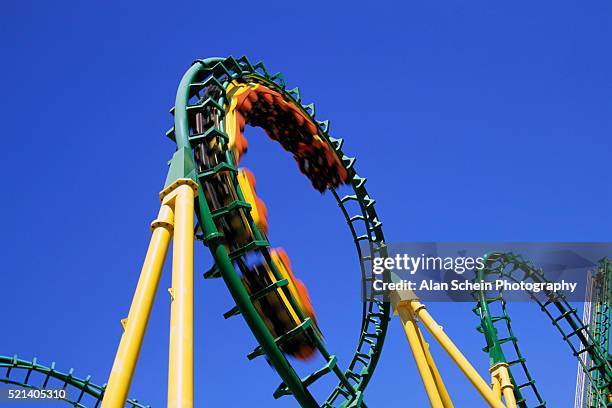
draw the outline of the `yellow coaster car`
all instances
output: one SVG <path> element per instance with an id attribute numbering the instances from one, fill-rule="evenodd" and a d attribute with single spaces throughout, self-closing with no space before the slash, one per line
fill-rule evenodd
<path id="1" fill-rule="evenodd" d="M 255 306 L 273 336 L 278 337 L 297 327 L 302 323 L 296 311 L 287 298 L 286 291 L 290 292 L 305 317 L 310 317 L 314 326 L 314 330 L 319 332 L 315 313 L 306 288 L 302 281 L 296 278 L 292 273 L 289 259 L 285 251 L 281 249 L 272 249 L 270 253 L 271 259 L 284 279 L 288 281 L 286 288 L 281 287 L 269 292 L 264 296 L 254 301 Z M 240 268 L 243 272 L 242 280 L 249 294 L 253 295 L 276 281 L 271 269 L 266 262 L 259 262 L 252 266 L 247 266 L 245 260 L 239 260 Z M 316 349 L 316 341 L 311 332 L 304 332 L 294 336 L 279 346 L 281 350 L 287 354 L 301 360 L 306 360 L 314 356 Z"/>
<path id="2" fill-rule="evenodd" d="M 260 231 L 266 236 L 268 232 L 267 213 L 266 206 L 260 198 L 256 194 L 256 182 L 255 177 L 251 171 L 245 168 L 241 168 L 236 176 L 245 201 L 251 205 L 251 210 L 250 212 L 254 222 Z"/>

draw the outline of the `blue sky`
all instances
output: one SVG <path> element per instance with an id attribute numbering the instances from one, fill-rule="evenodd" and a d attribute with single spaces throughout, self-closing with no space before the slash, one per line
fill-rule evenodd
<path id="1" fill-rule="evenodd" d="M 0 235 L 4 270 L 0 278 L 4 330 L 0 340 L 0 353 L 57 362 L 60 367 L 105 383 L 121 332 L 119 320 L 125 317 L 150 234 L 147 225 L 155 217 L 166 168 L 174 147 L 163 135 L 172 122 L 169 112 L 181 74 L 195 58 L 245 54 L 284 74 L 288 85 L 301 87 L 304 100 L 316 102 L 318 117 L 331 119 L 333 136 L 345 138 L 345 150 L 357 156 L 357 170 L 366 177 L 389 241 L 610 241 L 612 196 L 609 164 L 612 124 L 611 6 L 606 2 L 376 2 L 366 4 L 335 2 L 150 2 L 63 2 L 22 1 L 6 3 L 0 16 L 2 55 L 0 74 L 4 185 L 0 205 L 5 233 Z M 314 192 L 288 156 L 256 130 L 247 134 L 251 148 L 245 162 L 257 175 L 259 195 L 268 205 L 271 241 L 289 252 L 296 272 L 308 286 L 330 349 L 346 363 L 356 342 L 360 313 L 357 264 L 346 227 L 332 198 Z M 271 400 L 279 379 L 263 360 L 248 362 L 245 356 L 256 344 L 239 317 L 225 322 L 221 314 L 233 305 L 222 283 L 200 279 L 212 260 L 203 246 L 196 250 L 196 406 L 295 406 L 293 399 Z M 572 406 L 576 364 L 554 330 L 533 305 L 512 305 L 513 321 L 535 376 L 551 408 Z M 373 408 L 396 404 L 428 405 L 399 324 L 393 320 L 382 358 L 365 398 Z M 131 394 L 157 407 L 165 404 L 169 306 L 169 270 L 165 270 Z M 431 304 L 430 310 L 484 375 L 488 364 L 469 304 Z M 439 349 L 432 346 L 457 407 L 483 407 L 479 398 Z"/>

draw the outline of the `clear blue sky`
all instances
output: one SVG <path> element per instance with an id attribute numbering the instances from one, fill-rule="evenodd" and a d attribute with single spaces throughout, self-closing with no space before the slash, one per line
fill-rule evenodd
<path id="1" fill-rule="evenodd" d="M 245 54 L 284 74 L 289 85 L 301 87 L 305 101 L 315 101 L 319 117 L 331 119 L 333 136 L 345 138 L 346 151 L 358 156 L 357 169 L 367 178 L 389 241 L 610 241 L 612 100 L 611 5 L 607 2 L 392 2 L 346 3 L 326 1 L 257 3 L 235 2 L 55 2 L 25 1 L 4 3 L 0 19 L 2 57 L 0 76 L 3 155 L 0 165 L 4 179 L 0 208 L 3 214 L 2 255 L 2 330 L 0 353 L 57 362 L 60 367 L 105 383 L 121 332 L 119 321 L 126 314 L 149 237 L 148 223 L 156 216 L 159 192 L 174 145 L 163 137 L 172 120 L 168 113 L 179 78 L 194 58 Z M 313 191 L 289 157 L 257 131 L 251 131 L 247 162 L 258 177 L 258 193 L 268 205 L 271 241 L 288 249 L 296 272 L 308 285 L 330 349 L 345 363 L 355 346 L 360 314 L 357 265 L 345 225 L 332 198 Z M 204 247 L 196 248 L 196 397 L 198 406 L 295 406 L 291 397 L 274 402 L 271 395 L 279 380 L 264 361 L 247 362 L 254 340 L 239 317 L 225 322 L 221 314 L 233 305 L 222 282 L 205 282 L 199 275 L 210 266 L 210 256 Z M 571 407 L 576 364 L 552 327 L 533 305 L 511 305 L 517 330 L 536 377 L 551 408 Z M 365 397 L 371 407 L 428 406 L 400 325 L 393 320 L 380 364 Z M 169 273 L 164 274 L 131 395 L 159 407 L 165 404 L 169 306 Z M 431 311 L 484 375 L 488 360 L 469 305 L 432 304 Z M 433 347 L 458 407 L 484 406 L 448 359 Z"/>

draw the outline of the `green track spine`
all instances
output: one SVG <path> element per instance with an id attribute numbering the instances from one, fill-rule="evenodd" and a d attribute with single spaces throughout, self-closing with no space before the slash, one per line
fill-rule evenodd
<path id="1" fill-rule="evenodd" d="M 537 303 L 570 348 L 586 373 L 589 384 L 596 384 L 597 395 L 594 407 L 601 408 L 612 406 L 606 399 L 612 382 L 612 368 L 606 354 L 598 344 L 596 339 L 588 328 L 577 315 L 577 310 L 571 306 L 563 295 L 551 292 L 544 292 L 544 298 L 539 298 L 533 293 L 529 293 L 532 300 Z M 527 408 L 527 403 L 521 392 L 526 387 L 534 393 L 538 408 L 546 406 L 526 365 L 526 361 L 518 345 L 518 340 L 512 329 L 503 292 L 499 292 L 496 296 L 488 296 L 483 290 L 474 293 L 477 304 L 474 310 L 481 320 L 477 330 L 484 334 L 487 345 L 483 351 L 489 353 L 491 365 L 502 362 L 510 364 L 510 373 L 514 379 L 513 366 L 520 365 L 527 380 L 524 384 L 515 384 L 515 392 L 519 405 Z M 513 282 L 530 281 L 541 283 L 548 282 L 543 273 L 521 257 L 511 253 L 490 253 L 485 258 L 485 267 L 477 271 L 475 281 L 501 279 L 506 279 Z M 512 344 L 517 360 L 507 361 L 502 345 L 506 343 Z M 508 337 L 499 339 L 498 322 L 505 322 Z M 491 312 L 491 304 L 501 304 L 501 315 L 493 316 Z M 594 363 L 592 367 L 586 367 L 581 356 L 586 353 Z M 569 327 L 569 331 L 561 325 L 562 321 Z"/>
<path id="2" fill-rule="evenodd" d="M 105 390 L 106 384 L 101 386 L 92 382 L 90 376 L 83 378 L 74 375 L 74 370 L 70 369 L 67 373 L 57 370 L 54 362 L 49 366 L 41 365 L 35 357 L 31 361 L 20 359 L 16 356 L 0 356 L 0 369 L 4 370 L 4 375 L 0 376 L 0 383 L 27 389 L 39 390 L 54 389 L 65 389 L 68 397 L 62 400 L 75 407 L 82 408 L 92 407 L 96 408 L 100 406 Z M 143 405 L 135 399 L 127 399 L 124 408 L 151 408 L 150 405 Z"/>
<path id="3" fill-rule="evenodd" d="M 280 338 L 274 339 L 258 314 L 232 263 L 232 259 L 249 250 L 260 249 L 267 260 L 269 243 L 264 239 L 247 211 L 247 219 L 256 239 L 247 247 L 229 254 L 222 242 L 222 235 L 216 228 L 210 208 L 203 194 L 198 196 L 197 209 L 198 222 L 203 233 L 201 237 L 213 256 L 216 266 L 210 276 L 221 276 L 237 306 L 227 316 L 241 314 L 260 345 L 248 356 L 252 358 L 265 354 L 283 381 L 273 394 L 275 398 L 285 395 L 292 395 L 302 407 L 366 407 L 362 394 L 372 375 L 381 353 L 390 314 L 390 305 L 377 299 L 368 299 L 364 302 L 361 329 L 357 348 L 347 370 L 341 370 L 335 358 L 326 348 L 319 336 L 315 336 L 317 348 L 327 363 L 322 368 L 303 378 L 299 377 L 279 348 Z M 317 124 L 319 136 L 333 148 L 348 174 L 353 193 L 340 197 L 336 191 L 332 191 L 347 221 L 357 249 L 364 286 L 368 279 L 367 259 L 362 255 L 360 246 L 367 242 L 371 251 L 385 257 L 386 249 L 381 224 L 374 208 L 374 200 L 370 198 L 364 185 L 366 180 L 355 172 L 355 159 L 344 154 L 342 148 L 343 141 L 329 136 L 329 121 L 315 121 L 315 106 L 302 104 L 298 89 L 287 90 L 281 74 L 270 75 L 262 63 L 252 64 L 244 57 L 237 59 L 230 57 L 225 59 L 215 58 L 196 61 L 183 77 L 178 90 L 175 107 L 171 110 L 175 119 L 174 127 L 166 134 L 177 143 L 177 150 L 191 149 L 195 138 L 201 140 L 207 136 L 191 134 L 190 114 L 205 107 L 215 109 L 221 118 L 229 101 L 222 95 L 219 100 L 207 100 L 200 104 L 191 102 L 207 84 L 214 83 L 225 90 L 232 81 L 262 83 L 280 93 L 286 100 L 295 104 Z M 323 403 L 319 404 L 308 390 L 309 385 L 327 373 L 333 373 L 338 379 L 338 384 Z M 226 162 L 219 167 L 193 177 L 201 187 L 211 175 L 228 169 L 232 170 L 232 183 L 238 196 L 237 204 L 245 202 L 237 182 L 233 157 L 225 145 Z M 360 214 L 352 215 L 345 205 L 351 201 L 357 201 Z M 304 330 L 313 330 L 300 310 L 296 307 Z M 206 133 L 221 135 L 224 127 L 222 120 L 217 129 L 208 129 Z M 272 262 L 268 264 L 279 281 L 282 277 Z M 357 235 L 356 223 L 361 223 L 365 234 Z M 292 305 L 298 305 L 289 292 L 284 292 Z M 227 139 L 219 137 L 223 144 Z"/>

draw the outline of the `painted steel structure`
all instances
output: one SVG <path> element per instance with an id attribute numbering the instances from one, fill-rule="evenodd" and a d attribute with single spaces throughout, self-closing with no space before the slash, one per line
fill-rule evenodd
<path id="1" fill-rule="evenodd" d="M 327 362 L 325 366 L 301 379 L 279 348 L 288 336 L 273 337 L 255 308 L 253 296 L 248 294 L 232 261 L 249 251 L 259 250 L 265 258 L 270 244 L 264 239 L 248 211 L 246 216 L 251 229 L 255 234 L 255 240 L 231 252 L 223 244 L 223 236 L 215 225 L 215 218 L 237 207 L 247 207 L 236 176 L 237 172 L 235 161 L 228 146 L 229 140 L 223 118 L 198 135 L 192 131 L 197 127 L 189 121 L 196 117 L 192 113 L 211 109 L 224 118 L 229 102 L 224 91 L 217 100 L 211 98 L 203 100 L 197 94 L 208 86 L 213 85 L 225 90 L 234 82 L 259 83 L 276 91 L 314 120 L 315 106 L 301 104 L 299 89 L 287 90 L 281 74 L 270 75 L 261 63 L 253 65 L 245 58 L 235 59 L 230 57 L 226 59 L 212 59 L 196 61 L 184 76 L 179 86 L 174 110 L 175 126 L 168 134 L 177 144 L 178 151 L 185 151 L 183 157 L 191 159 L 191 148 L 197 143 L 214 138 L 221 145 L 226 159 L 213 168 L 197 173 L 189 173 L 201 188 L 207 179 L 223 172 L 229 172 L 234 190 L 239 198 L 213 214 L 203 194 L 198 196 L 198 218 L 202 233 L 200 238 L 212 253 L 217 268 L 208 277 L 222 277 L 237 306 L 228 316 L 240 314 L 249 326 L 259 344 L 248 357 L 253 358 L 265 355 L 283 381 L 272 394 L 277 398 L 286 395 L 292 395 L 304 407 L 319 406 L 308 389 L 313 382 L 327 374 L 337 376 L 338 384 L 320 406 L 364 406 L 363 393 L 377 364 L 385 337 L 390 311 L 390 305 L 376 299 L 365 302 L 362 311 L 362 324 L 355 353 L 346 370 L 341 369 L 335 356 L 329 352 L 308 319 L 301 315 L 302 325 L 289 337 L 308 330 L 315 336 L 317 349 Z M 355 169 L 355 159 L 344 154 L 342 150 L 343 140 L 329 137 L 329 122 L 317 121 L 317 132 L 320 138 L 330 145 L 346 170 L 353 193 L 341 196 L 332 191 L 345 217 L 355 244 L 364 282 L 371 278 L 361 248 L 364 242 L 369 244 L 371 253 L 385 256 L 386 250 L 381 224 L 374 208 L 374 200 L 369 196 L 365 187 L 366 179 L 359 176 Z M 273 264 L 269 264 L 279 283 L 283 278 Z M 292 305 L 298 304 L 289 291 L 284 293 Z M 358 213 L 351 213 L 348 202 L 356 203 Z M 278 289 L 278 284 L 273 284 L 265 290 L 270 291 Z M 187 167 L 195 170 L 191 163 Z M 301 314 L 300 307 L 294 308 Z"/>
<path id="2" fill-rule="evenodd" d="M 593 347 L 599 349 L 605 358 L 610 359 L 610 320 L 612 296 L 612 263 L 607 257 L 600 261 L 599 266 L 588 277 L 583 315 L 582 320 L 586 326 L 588 335 L 593 339 Z M 597 360 L 593 359 L 590 353 L 583 353 L 580 357 L 578 367 L 574 408 L 589 408 L 610 405 L 610 386 L 609 381 L 598 368 Z"/>
<path id="3" fill-rule="evenodd" d="M 272 394 L 274 398 L 292 396 L 301 407 L 366 407 L 364 392 L 378 364 L 392 310 L 398 314 L 431 405 L 436 408 L 451 408 L 453 403 L 421 330 L 421 324 L 448 354 L 491 408 L 546 407 L 530 373 L 511 327 L 503 294 L 474 293 L 477 305 L 474 310 L 480 319 L 479 331 L 484 334 L 490 359 L 491 385 L 480 376 L 412 292 L 403 291 L 393 292 L 389 303 L 375 296 L 365 298 L 361 311 L 361 323 L 353 356 L 344 367 L 325 345 L 312 313 L 307 311 L 303 290 L 290 272 L 281 269 L 268 240 L 265 213 L 249 185 L 249 174 L 239 172 L 238 164 L 246 149 L 241 130 L 245 124 L 258 125 L 256 119 L 246 117 L 256 100 L 269 111 L 269 121 L 283 111 L 292 118 L 294 129 L 307 129 L 307 135 L 296 140 L 282 139 L 282 128 L 265 131 L 292 153 L 317 191 L 329 190 L 337 202 L 355 246 L 363 289 L 374 280 L 371 264 L 373 257 L 385 257 L 387 253 L 381 222 L 365 186 L 367 180 L 356 173 L 356 159 L 343 152 L 343 140 L 329 136 L 329 121 L 318 121 L 314 105 L 302 103 L 299 89 L 287 89 L 281 74 L 270 74 L 262 63 L 253 64 L 245 57 L 196 60 L 181 79 L 172 111 L 175 124 L 166 135 L 177 144 L 161 195 L 159 216 L 151 224 L 152 236 L 127 318 L 122 321 L 124 331 L 107 385 L 101 386 L 68 373 L 15 357 L 0 357 L 0 367 L 6 370 L 0 382 L 27 388 L 43 389 L 53 385 L 73 389 L 67 402 L 76 407 L 145 407 L 128 395 L 168 248 L 173 243 L 168 389 L 168 407 L 193 407 L 193 253 L 195 240 L 201 241 L 212 254 L 215 264 L 203 277 L 223 279 L 236 305 L 224 317 L 242 316 L 258 344 L 248 356 L 249 360 L 264 356 L 279 375 L 281 383 Z M 594 308 L 589 310 L 587 326 L 563 297 L 550 293 L 543 299 L 532 296 L 580 361 L 583 382 L 589 404 L 580 408 L 611 406 L 608 400 L 612 371 L 608 359 L 610 319 L 608 285 L 603 293 L 598 289 Z M 514 254 L 490 254 L 475 279 L 502 277 L 512 280 L 546 281 L 541 271 Z M 303 377 L 298 376 L 286 346 L 297 339 L 307 339 L 325 361 L 322 367 Z M 254 293 L 248 291 L 236 261 L 252 253 L 259 254 L 269 272 L 270 284 Z M 261 300 L 271 295 L 280 297 L 290 313 L 295 327 L 281 334 L 274 333 L 262 313 Z M 308 387 L 324 376 L 333 376 L 335 385 L 323 401 L 317 401 Z M 232 200 L 219 203 L 211 189 L 215 182 Z M 238 214 L 244 225 L 239 227 L 222 220 Z M 602 273 L 609 279 L 610 263 L 604 259 Z M 231 236 L 241 227 L 250 234 L 240 234 L 242 242 Z M 382 276 L 387 282 L 396 278 L 386 270 Z M 509 345 L 516 358 L 510 360 L 505 345 Z M 500 338 L 500 324 L 509 334 Z"/>
<path id="4" fill-rule="evenodd" d="M 584 322 L 564 296 L 558 293 L 545 291 L 541 294 L 529 293 L 530 297 L 551 322 L 578 361 L 588 388 L 592 390 L 590 405 L 584 406 L 598 408 L 612 406 L 612 402 L 609 400 L 612 377 L 612 367 L 609 360 L 609 325 L 605 326 L 598 321 Z M 474 294 L 477 304 L 474 311 L 480 319 L 479 331 L 484 334 L 486 341 L 484 351 L 489 353 L 491 370 L 502 365 L 507 365 L 510 382 L 514 389 L 517 405 L 522 408 L 547 406 L 527 366 L 525 357 L 518 344 L 518 339 L 512 328 L 511 322 L 503 292 L 491 293 L 481 291 Z M 510 253 L 492 253 L 485 257 L 485 268 L 478 271 L 475 280 L 493 280 L 502 278 L 516 282 L 548 282 L 542 270 L 535 267 L 518 255 Z M 608 259 L 603 259 L 600 268 L 609 280 L 611 272 Z"/>

